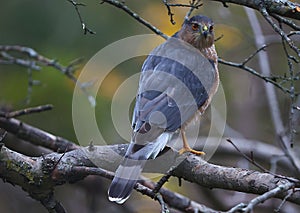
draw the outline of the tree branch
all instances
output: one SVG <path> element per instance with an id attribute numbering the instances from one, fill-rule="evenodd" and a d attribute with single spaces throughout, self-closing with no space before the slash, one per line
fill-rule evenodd
<path id="1" fill-rule="evenodd" d="M 8 119 L 6 118 L 0 117 L 0 128 L 4 129 L 8 132 L 23 140 L 29 141 L 34 144 L 40 146 L 47 148 L 56 152 L 63 152 L 76 149 L 78 148 L 78 146 L 72 142 L 69 141 L 61 137 L 56 136 L 44 131 L 29 125 L 18 120 L 13 118 Z"/>
<path id="2" fill-rule="evenodd" d="M 15 152 L 3 146 L 1 147 L 0 156 L 0 174 L 2 178 L 11 183 L 19 185 L 26 191 L 28 191 L 33 198 L 40 200 L 50 193 L 56 185 L 60 185 L 68 182 L 72 183 L 82 179 L 88 175 L 94 173 L 78 173 L 78 168 L 87 167 L 98 167 L 102 169 L 101 176 L 112 178 L 112 173 L 108 172 L 104 172 L 107 175 L 103 175 L 103 170 L 114 170 L 119 164 L 127 148 L 128 144 L 124 144 L 109 146 L 92 146 L 71 151 L 64 154 L 53 153 L 37 158 L 31 158 Z M 291 183 L 298 187 L 299 183 L 282 178 L 274 177 L 273 175 L 244 169 L 224 167 L 208 163 L 196 156 L 190 155 L 177 167 L 172 171 L 172 175 L 176 177 L 183 178 L 187 180 L 209 188 L 219 188 L 245 192 L 247 193 L 262 194 L 267 192 L 283 184 Z M 146 172 L 160 172 L 162 162 L 164 162 L 164 167 L 170 167 L 174 160 L 179 157 L 178 153 L 171 150 L 156 160 L 148 162 L 146 168 Z M 295 193 L 286 199 L 294 203 L 300 204 L 300 193 Z M 160 191 L 166 203 L 171 198 L 167 198 L 163 187 Z M 285 191 L 276 195 L 279 198 L 284 199 L 287 194 Z M 176 196 L 169 193 L 169 196 Z"/>
<path id="3" fill-rule="evenodd" d="M 174 170 L 173 175 L 180 178 L 183 178 L 191 182 L 210 188 L 219 188 L 243 192 L 257 194 L 262 194 L 267 192 L 275 188 L 280 185 L 284 184 L 291 182 L 285 179 L 276 177 L 273 175 L 266 173 L 262 173 L 255 171 L 237 168 L 231 168 L 210 164 L 195 156 L 190 156 L 184 161 Z M 291 196 L 289 201 L 300 204 L 300 192 Z M 284 192 L 274 196 L 281 199 L 282 199 L 288 194 Z"/>
<path id="4" fill-rule="evenodd" d="M 264 0 L 264 3 L 266 8 L 269 13 L 275 13 L 275 14 L 291 18 L 300 20 L 300 4 L 295 2 L 287 1 Z M 253 0 L 214 0 L 212 1 L 217 1 L 222 3 L 224 4 L 231 3 L 244 6 L 255 9 L 259 11 L 261 8 L 261 2 L 263 1 Z"/>

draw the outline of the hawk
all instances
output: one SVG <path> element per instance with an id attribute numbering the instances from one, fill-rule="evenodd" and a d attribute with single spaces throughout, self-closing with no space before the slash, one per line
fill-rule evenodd
<path id="1" fill-rule="evenodd" d="M 189 122 L 196 120 L 203 113 L 210 103 L 213 96 L 217 90 L 219 82 L 219 77 L 217 65 L 217 55 L 214 44 L 214 34 L 213 30 L 214 24 L 210 18 L 201 15 L 197 15 L 184 21 L 182 28 L 165 42 L 154 49 L 146 59 L 142 67 L 137 96 L 132 121 L 132 137 L 124 158 L 116 171 L 115 176 L 111 184 L 108 192 L 109 200 L 121 204 L 128 199 L 138 179 L 147 160 L 156 158 L 158 154 L 162 151 L 175 133 L 180 131 L 183 142 L 183 147 L 178 153 L 188 152 L 199 155 L 204 154 L 204 152 L 193 150 L 189 145 L 185 134 L 185 130 Z"/>

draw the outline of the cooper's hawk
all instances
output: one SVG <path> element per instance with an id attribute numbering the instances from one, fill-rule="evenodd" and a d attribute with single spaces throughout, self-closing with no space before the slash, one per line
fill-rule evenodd
<path id="1" fill-rule="evenodd" d="M 152 51 L 145 61 L 142 68 L 137 97 L 133 115 L 132 126 L 133 127 L 132 138 L 124 158 L 117 170 L 108 192 L 110 201 L 116 202 L 120 204 L 126 201 L 130 195 L 136 183 L 145 164 L 148 159 L 154 159 L 165 147 L 170 140 L 174 133 L 180 130 L 183 142 L 183 147 L 179 153 L 188 152 L 196 154 L 204 154 L 203 152 L 197 151 L 190 148 L 185 135 L 185 129 L 188 123 L 197 118 L 199 114 L 203 113 L 209 104 L 218 87 L 219 82 L 219 78 L 217 66 L 217 55 L 214 44 L 213 23 L 211 19 L 205 16 L 198 15 L 184 21 L 181 30 L 176 33 L 164 43 L 160 45 Z"/>

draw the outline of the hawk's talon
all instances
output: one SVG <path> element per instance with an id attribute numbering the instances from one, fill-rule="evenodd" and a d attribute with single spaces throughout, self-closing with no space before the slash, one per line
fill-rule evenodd
<path id="1" fill-rule="evenodd" d="M 201 151 L 198 151 L 193 149 L 189 147 L 185 147 L 179 150 L 179 155 L 181 155 L 187 152 L 189 152 L 193 154 L 201 156 L 199 155 L 205 155 L 205 152 Z"/>

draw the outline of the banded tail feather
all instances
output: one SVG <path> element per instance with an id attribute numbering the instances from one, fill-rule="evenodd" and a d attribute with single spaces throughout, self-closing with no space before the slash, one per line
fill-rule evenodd
<path id="1" fill-rule="evenodd" d="M 171 139 L 172 133 L 167 133 L 165 132 L 159 136 L 156 140 L 145 145 L 141 145 L 131 142 L 127 150 L 124 158 L 120 165 L 117 169 L 114 177 L 108 191 L 108 197 L 110 201 L 120 204 L 124 203 L 128 199 L 131 194 L 133 190 L 135 185 L 139 179 L 146 162 L 149 159 L 153 159 L 162 151 L 169 140 Z"/>

